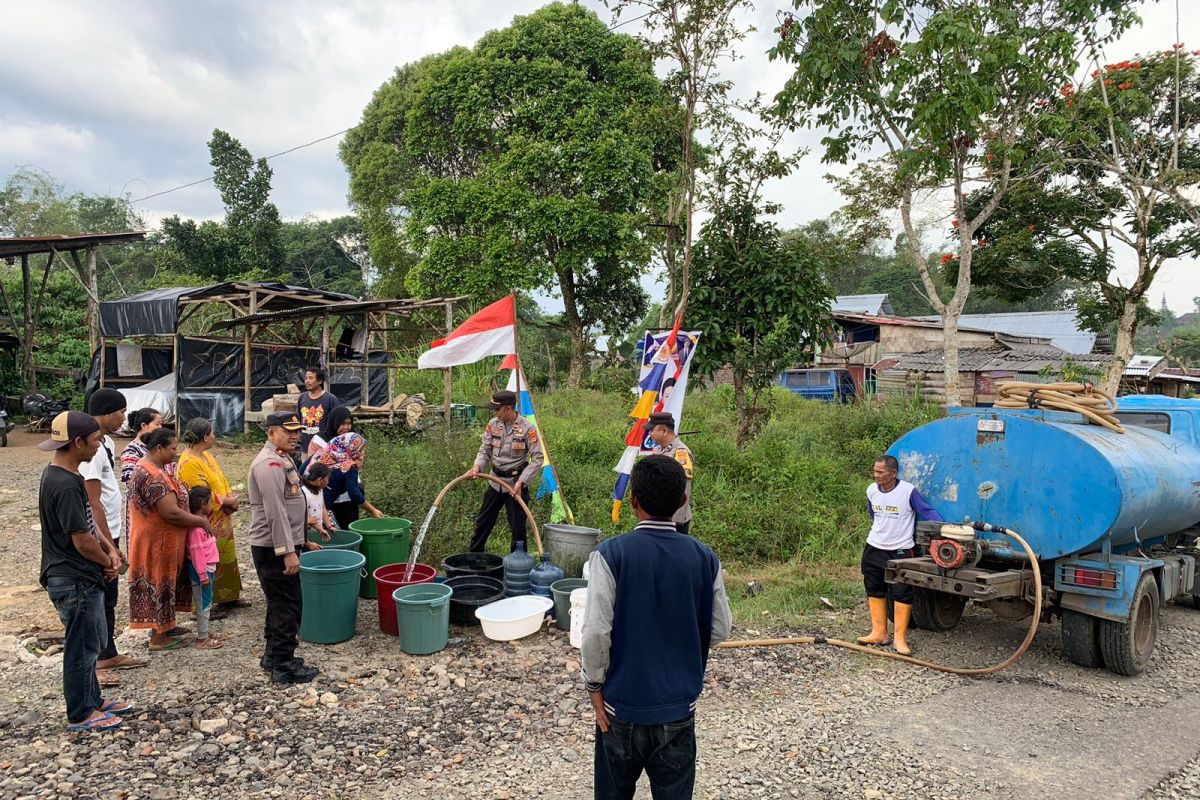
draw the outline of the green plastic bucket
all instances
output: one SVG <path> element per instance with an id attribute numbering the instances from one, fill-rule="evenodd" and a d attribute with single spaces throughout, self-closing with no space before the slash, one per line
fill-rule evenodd
<path id="1" fill-rule="evenodd" d="M 351 639 L 356 632 L 357 605 L 361 573 L 366 560 L 362 554 L 349 550 L 330 550 L 304 552 L 300 558 L 300 577 L 303 601 L 300 635 L 305 641 L 320 644 L 333 644 Z"/>
<path id="2" fill-rule="evenodd" d="M 448 638 L 450 600 L 453 590 L 447 584 L 425 583 L 405 585 L 395 590 L 392 595 L 395 606 L 399 631 L 399 643 L 404 652 L 413 655 L 424 655 L 437 652 L 445 648 Z"/>
<path id="3" fill-rule="evenodd" d="M 555 624 L 560 630 L 569 631 L 571 625 L 570 610 L 571 606 L 570 595 L 573 590 L 587 587 L 589 582 L 581 578 L 565 578 L 554 582 L 550 587 L 554 601 L 555 615 Z"/>
<path id="4" fill-rule="evenodd" d="M 361 584 L 360 597 L 373 599 L 378 597 L 376 583 L 373 576 L 375 570 L 382 566 L 406 562 L 408 558 L 411 521 L 401 518 L 384 517 L 359 519 L 350 523 L 350 530 L 362 536 L 361 552 L 366 556 L 366 575 Z"/>
<path id="5" fill-rule="evenodd" d="M 314 530 L 310 530 L 307 537 L 309 542 L 313 542 L 328 550 L 350 550 L 356 552 L 361 552 L 362 536 L 350 530 L 334 530 L 329 541 L 325 541 L 321 535 Z"/>

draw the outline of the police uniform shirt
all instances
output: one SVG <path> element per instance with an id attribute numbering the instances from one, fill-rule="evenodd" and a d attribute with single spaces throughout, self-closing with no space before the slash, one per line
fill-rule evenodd
<path id="1" fill-rule="evenodd" d="M 509 475 L 518 470 L 522 470 L 518 479 L 526 486 L 530 485 L 543 466 L 544 458 L 541 442 L 536 430 L 525 418 L 518 416 L 509 428 L 497 418 L 491 418 L 484 430 L 474 466 L 482 472 L 490 462 L 493 472 Z"/>
<path id="2" fill-rule="evenodd" d="M 248 491 L 251 515 L 250 532 L 250 546 L 271 547 L 277 556 L 285 555 L 304 545 L 307 504 L 301 489 L 299 474 L 292 459 L 267 443 L 252 462 L 248 482 Z"/>
<path id="3" fill-rule="evenodd" d="M 687 481 L 686 488 L 687 499 L 684 504 L 673 516 L 672 521 L 677 524 L 687 523 L 692 520 L 692 513 L 690 503 L 692 487 L 692 482 L 694 475 L 694 460 L 690 450 L 678 436 L 668 444 L 656 446 L 656 453 L 672 458 L 683 467 Z"/>

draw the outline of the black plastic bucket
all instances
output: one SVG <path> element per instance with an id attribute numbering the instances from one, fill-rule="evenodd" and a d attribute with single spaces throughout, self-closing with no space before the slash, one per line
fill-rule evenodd
<path id="1" fill-rule="evenodd" d="M 474 626 L 479 624 L 475 614 L 476 609 L 504 598 L 504 587 L 501 580 L 479 575 L 461 575 L 446 579 L 445 584 L 453 589 L 450 601 L 450 624 L 461 626 Z"/>
<path id="2" fill-rule="evenodd" d="M 447 556 L 442 563 L 442 569 L 448 578 L 473 575 L 484 576 L 498 580 L 503 581 L 503 559 L 499 556 L 488 553 L 467 552 Z"/>

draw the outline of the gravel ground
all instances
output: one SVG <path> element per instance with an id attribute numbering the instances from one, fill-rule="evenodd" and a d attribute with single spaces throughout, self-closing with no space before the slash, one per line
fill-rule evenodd
<path id="1" fill-rule="evenodd" d="M 309 686 L 276 688 L 259 669 L 263 601 L 244 546 L 242 560 L 246 595 L 255 605 L 213 626 L 228 642 L 223 650 L 148 654 L 143 633 L 124 632 L 121 651 L 151 658 L 149 668 L 119 673 L 123 685 L 110 696 L 133 700 L 141 710 L 118 733 L 89 736 L 64 732 L 60 656 L 32 658 L 12 638 L 31 627 L 58 628 L 53 608 L 37 584 L 36 486 L 45 456 L 18 434 L 0 457 L 10 481 L 0 492 L 0 676 L 0 798 L 76 796 L 116 798 L 235 797 L 370 798 L 397 795 L 436 798 L 590 798 L 593 719 L 578 677 L 578 654 L 555 629 L 511 644 L 486 641 L 475 631 L 452 629 L 450 647 L 433 657 L 408 657 L 377 626 L 374 604 L 360 603 L 359 636 L 338 646 L 302 645 L 300 653 L 324 672 Z M 991 679 L 966 679 L 822 647 L 715 651 L 698 713 L 699 756 L 697 798 L 1196 798 L 1200 793 L 1200 703 L 1190 691 L 1200 677 L 1200 611 L 1170 607 L 1152 666 L 1136 680 L 1076 668 L 1062 659 L 1057 624 L 1042 627 L 1029 654 L 1017 666 Z M 912 642 L 922 656 L 964 665 L 990 664 L 1005 657 L 1023 636 L 1023 623 L 1005 623 L 973 611 L 952 634 L 915 633 Z M 864 609 L 828 612 L 813 624 L 826 634 L 848 638 L 861 627 Z M 234 483 L 239 482 L 251 451 L 218 451 Z M 779 630 L 765 623 L 735 631 L 740 638 L 808 632 Z"/>

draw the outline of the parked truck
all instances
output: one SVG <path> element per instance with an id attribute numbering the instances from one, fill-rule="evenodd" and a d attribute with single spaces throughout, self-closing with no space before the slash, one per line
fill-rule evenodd
<path id="1" fill-rule="evenodd" d="M 1200 609 L 1197 556 L 1200 516 L 1200 401 L 1147 395 L 1119 398 L 1116 415 L 1124 427 L 1124 433 L 1089 423 L 1081 414 L 1035 409 L 960 408 L 901 437 L 889 451 L 901 464 L 901 477 L 915 485 L 948 523 L 918 523 L 917 540 L 925 556 L 890 561 L 886 580 L 917 587 L 912 619 L 919 628 L 944 632 L 956 626 L 969 600 L 1009 620 L 1028 619 L 1034 608 L 1033 571 L 1023 548 L 990 528 L 1011 529 L 1026 539 L 1036 555 L 1042 578 L 1043 621 L 1061 616 L 1062 646 L 1069 660 L 1084 667 L 1104 667 L 1123 676 L 1141 673 L 1152 657 L 1164 603 L 1188 598 Z"/>

